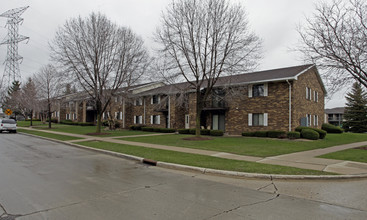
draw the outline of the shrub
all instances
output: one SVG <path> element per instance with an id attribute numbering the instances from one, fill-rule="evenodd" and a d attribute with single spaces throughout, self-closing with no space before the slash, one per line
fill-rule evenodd
<path id="1" fill-rule="evenodd" d="M 255 132 L 244 132 L 243 131 L 242 136 L 253 137 L 255 136 Z"/>
<path id="2" fill-rule="evenodd" d="M 181 134 L 189 134 L 189 132 L 190 134 L 189 129 L 178 129 L 178 133 Z"/>
<path id="3" fill-rule="evenodd" d="M 301 134 L 303 138 L 313 140 L 318 140 L 319 138 L 319 133 L 311 129 L 302 129 Z"/>
<path id="4" fill-rule="evenodd" d="M 83 126 L 93 126 L 95 125 L 91 122 L 79 122 L 78 125 Z"/>
<path id="5" fill-rule="evenodd" d="M 210 130 L 206 129 L 201 129 L 200 132 L 201 135 L 210 135 Z"/>
<path id="6" fill-rule="evenodd" d="M 299 126 L 295 128 L 295 131 L 300 132 L 304 129 L 310 129 L 310 127 L 300 126 Z"/>
<path id="7" fill-rule="evenodd" d="M 341 128 L 337 126 L 333 126 L 335 125 L 324 123 L 326 124 L 322 124 L 322 130 L 324 130 L 328 133 L 343 133 L 344 130 Z"/>
<path id="8" fill-rule="evenodd" d="M 267 136 L 271 138 L 276 138 L 285 137 L 283 136 L 287 133 L 285 131 L 275 130 L 271 131 L 269 131 L 267 132 Z"/>
<path id="9" fill-rule="evenodd" d="M 196 129 L 189 129 L 189 133 L 192 134 L 196 134 Z"/>
<path id="10" fill-rule="evenodd" d="M 160 131 L 162 133 L 173 133 L 177 131 L 175 129 L 165 128 L 161 128 Z"/>
<path id="11" fill-rule="evenodd" d="M 41 119 L 32 119 L 32 121 L 41 121 Z M 25 119 L 25 121 L 31 121 L 31 119 Z"/>
<path id="12" fill-rule="evenodd" d="M 150 127 L 142 127 L 141 129 L 142 131 L 153 132 L 154 130 L 154 128 Z"/>
<path id="13" fill-rule="evenodd" d="M 293 132 L 289 132 L 287 133 L 287 137 L 290 139 L 299 139 L 301 135 L 300 132 L 295 131 Z"/>
<path id="14" fill-rule="evenodd" d="M 153 132 L 160 132 L 161 130 L 161 128 L 153 128 Z"/>
<path id="15" fill-rule="evenodd" d="M 105 121 L 102 121 L 102 126 L 109 126 L 109 122 L 107 120 L 103 120 Z"/>
<path id="16" fill-rule="evenodd" d="M 56 119 L 51 119 L 51 122 L 54 123 L 58 123 L 58 120 Z M 47 119 L 46 122 L 49 122 L 49 119 Z"/>
<path id="17" fill-rule="evenodd" d="M 145 125 L 134 125 L 130 126 L 130 129 L 133 130 L 142 130 L 142 127 L 145 127 Z"/>
<path id="18" fill-rule="evenodd" d="M 314 128 L 311 129 L 319 133 L 319 137 L 320 139 L 324 139 L 326 137 L 327 133 L 326 131 L 320 129 Z"/>
<path id="19" fill-rule="evenodd" d="M 213 136 L 223 136 L 224 132 L 221 130 L 210 130 L 210 135 Z"/>
<path id="20" fill-rule="evenodd" d="M 267 137 L 267 133 L 269 132 L 265 131 L 255 131 L 254 135 L 256 136 L 254 137 Z"/>

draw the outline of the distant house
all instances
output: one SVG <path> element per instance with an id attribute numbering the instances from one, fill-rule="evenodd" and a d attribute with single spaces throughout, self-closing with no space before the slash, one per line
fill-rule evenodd
<path id="1" fill-rule="evenodd" d="M 338 108 L 325 109 L 325 116 L 327 120 L 328 123 L 338 126 L 342 126 L 342 124 L 344 120 L 343 115 L 344 117 L 345 107 L 336 107 Z"/>
<path id="2" fill-rule="evenodd" d="M 298 66 L 249 73 L 237 75 L 220 77 L 215 85 L 210 99 L 205 102 L 200 122 L 201 128 L 217 130 L 222 130 L 229 134 L 240 134 L 245 131 L 274 130 L 292 131 L 299 125 L 320 128 L 324 120 L 324 98 L 326 91 L 315 64 Z M 166 85 L 160 82 L 153 82 L 132 87 L 127 91 L 123 89 L 114 97 L 108 110 L 102 118 L 106 119 L 112 117 L 121 123 L 123 128 L 127 128 L 132 125 L 144 125 L 149 127 L 172 128 L 176 129 L 189 128 L 195 128 L 196 120 L 196 95 L 188 82 Z M 92 101 L 83 93 L 65 95 L 59 98 L 53 113 L 53 117 L 59 120 L 70 120 L 82 122 L 95 122 L 95 112 Z"/>

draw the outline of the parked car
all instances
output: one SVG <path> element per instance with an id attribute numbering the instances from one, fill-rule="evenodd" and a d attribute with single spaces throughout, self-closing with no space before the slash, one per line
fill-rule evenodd
<path id="1" fill-rule="evenodd" d="M 8 131 L 10 133 L 16 133 L 17 131 L 17 124 L 15 120 L 13 119 L 0 119 L 0 133 L 4 131 Z"/>

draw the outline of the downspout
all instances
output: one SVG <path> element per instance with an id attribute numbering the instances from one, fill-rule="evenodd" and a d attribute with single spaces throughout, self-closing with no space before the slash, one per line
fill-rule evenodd
<path id="1" fill-rule="evenodd" d="M 289 85 L 289 131 L 292 131 L 292 105 L 291 107 L 292 101 L 292 94 L 291 96 L 292 90 L 292 86 L 290 82 L 288 81 L 290 80 L 286 80 L 286 81 Z"/>
<path id="2" fill-rule="evenodd" d="M 166 128 L 171 128 L 170 123 L 171 119 L 170 121 L 171 117 L 171 111 L 170 106 L 171 108 L 170 101 L 170 95 L 168 95 L 168 118 L 167 116 L 168 124 L 167 122 L 168 127 Z"/>
<path id="3" fill-rule="evenodd" d="M 145 103 L 145 97 L 143 97 L 144 110 L 143 117 L 143 123 L 145 126 L 146 122 L 145 124 L 146 110 L 146 103 L 145 105 L 146 101 Z"/>

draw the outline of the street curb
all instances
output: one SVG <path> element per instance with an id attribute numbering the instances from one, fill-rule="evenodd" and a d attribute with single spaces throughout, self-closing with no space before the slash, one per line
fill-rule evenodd
<path id="1" fill-rule="evenodd" d="M 156 161 L 155 160 L 153 166 L 162 167 L 162 168 L 180 170 L 185 171 L 196 172 L 204 174 L 215 175 L 238 178 L 259 179 L 267 179 L 272 180 L 276 179 L 281 180 L 337 180 L 356 179 L 360 179 L 367 178 L 367 174 L 343 175 L 291 175 L 271 174 L 251 173 L 231 171 L 213 169 L 209 168 L 196 167 L 192 166 L 171 163 Z M 126 154 L 111 151 L 89 147 L 77 144 L 45 137 L 19 132 L 21 134 L 39 138 L 60 143 L 79 148 L 101 153 L 125 159 L 136 161 L 142 163 L 147 164 L 146 161 L 153 161 L 150 159 L 144 158 Z"/>

